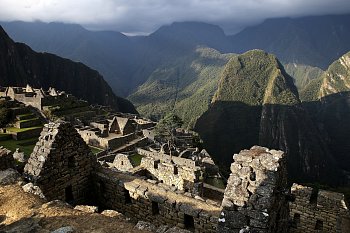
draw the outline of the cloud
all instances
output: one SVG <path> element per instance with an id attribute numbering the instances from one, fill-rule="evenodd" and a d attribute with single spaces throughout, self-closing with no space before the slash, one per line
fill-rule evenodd
<path id="1" fill-rule="evenodd" d="M 231 33 L 242 27 L 259 22 L 267 18 L 282 17 L 295 17 L 309 15 L 350 13 L 350 0 L 14 0 L 0 0 L 0 20 L 5 21 L 21 20 L 26 21 L 60 22 L 77 23 L 89 28 L 99 30 L 105 29 L 114 30 L 129 33 L 148 33 L 153 31 L 162 25 L 171 23 L 177 21 L 200 21 L 217 24 L 223 27 L 227 33 Z"/>

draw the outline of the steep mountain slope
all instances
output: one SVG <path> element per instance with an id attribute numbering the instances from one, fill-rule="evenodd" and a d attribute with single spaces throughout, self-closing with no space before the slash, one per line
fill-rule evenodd
<path id="1" fill-rule="evenodd" d="M 206 48 L 197 48 L 193 53 L 161 67 L 154 71 L 149 77 L 147 82 L 140 86 L 136 92 L 128 97 L 135 105 L 140 113 L 148 117 L 158 118 L 167 112 L 174 110 L 184 121 L 186 126 L 192 128 L 198 117 L 208 109 L 208 105 L 217 88 L 217 84 L 221 73 L 225 65 L 233 54 L 220 54 L 217 50 Z"/>
<path id="2" fill-rule="evenodd" d="M 332 63 L 316 84 L 308 85 L 307 90 L 309 94 L 311 102 L 305 103 L 305 105 L 313 117 L 315 122 L 318 122 L 319 127 L 323 131 L 330 149 L 337 161 L 339 166 L 345 170 L 350 171 L 348 164 L 350 163 L 350 145 L 348 141 L 350 137 L 350 68 L 350 51 Z"/>
<path id="3" fill-rule="evenodd" d="M 286 71 L 289 75 L 293 77 L 295 86 L 296 86 L 299 92 L 300 93 L 304 91 L 305 87 L 309 85 L 312 81 L 320 78 L 324 72 L 323 70 L 317 67 L 307 66 L 309 65 L 302 65 L 293 63 L 289 63 L 287 64 L 283 64 L 284 67 Z M 299 98 L 303 101 L 301 94 Z"/>
<path id="4" fill-rule="evenodd" d="M 136 58 L 134 48 L 129 38 L 121 33 L 109 31 L 89 31 L 78 25 L 73 24 L 51 23 L 33 22 L 35 23 L 17 22 L 13 22 L 5 23 L 1 23 L 10 36 L 16 41 L 27 43 L 33 49 L 40 52 L 47 52 L 56 54 L 60 56 L 84 63 L 100 72 L 118 95 L 125 95 L 130 87 L 128 81 L 137 62 L 135 62 Z"/>
<path id="5" fill-rule="evenodd" d="M 235 47 L 234 52 L 241 53 L 253 49 L 261 49 L 274 54 L 284 63 L 294 63 L 315 66 L 326 69 L 330 63 L 346 52 L 350 50 L 350 45 L 348 42 L 350 39 L 350 15 L 332 15 L 328 16 L 314 16 L 291 19 L 292 18 L 283 18 L 269 19 L 259 25 L 247 28 L 235 35 L 231 36 L 231 41 Z"/>
<path id="6" fill-rule="evenodd" d="M 133 105 L 126 100 L 116 97 L 108 85 L 97 71 L 92 70 L 81 63 L 77 63 L 64 59 L 52 54 L 42 53 L 36 53 L 29 47 L 24 44 L 14 43 L 8 36 L 4 30 L 0 26 L 0 85 L 5 86 L 13 85 L 18 86 L 24 86 L 28 83 L 35 87 L 41 87 L 45 88 L 54 87 L 72 94 L 78 97 L 86 100 L 93 104 L 98 104 L 109 105 L 120 111 L 131 112 L 135 112 Z"/>
<path id="7" fill-rule="evenodd" d="M 223 73 L 217 90 L 209 110 L 198 119 L 195 127 L 202 138 L 210 154 L 223 166 L 227 166 L 232 161 L 232 154 L 256 144 L 282 150 L 287 153 L 288 171 L 292 181 L 321 181 L 329 183 L 335 182 L 332 178 L 339 176 L 335 163 L 315 126 L 301 106 L 297 91 L 292 79 L 286 72 L 275 56 L 259 50 L 253 50 L 233 58 L 228 62 Z"/>

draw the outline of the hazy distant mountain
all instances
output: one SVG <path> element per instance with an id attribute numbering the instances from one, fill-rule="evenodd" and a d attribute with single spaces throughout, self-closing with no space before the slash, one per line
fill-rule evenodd
<path id="1" fill-rule="evenodd" d="M 302 106 L 292 79 L 286 72 L 275 56 L 259 50 L 253 50 L 233 58 L 227 63 L 210 107 L 198 120 L 195 128 L 203 139 L 207 150 L 222 166 L 227 167 L 232 159 L 232 155 L 245 148 L 249 148 L 253 145 L 260 145 L 282 150 L 287 153 L 288 173 L 293 181 L 321 181 L 331 183 L 336 183 L 333 179 L 338 173 L 335 162 L 319 132 Z"/>
<path id="2" fill-rule="evenodd" d="M 206 23 L 196 22 L 184 22 L 163 26 L 148 36 L 142 36 L 128 37 L 118 32 L 99 32 L 89 31 L 78 25 L 55 23 L 34 23 L 14 22 L 2 24 L 14 40 L 26 43 L 38 51 L 44 51 L 57 54 L 67 58 L 82 62 L 99 71 L 117 94 L 124 96 L 130 95 L 152 75 L 156 70 L 175 62 L 191 54 L 198 46 L 212 48 L 222 53 L 242 53 L 252 49 L 262 49 L 274 54 L 284 63 L 294 63 L 302 66 L 307 65 L 326 69 L 330 63 L 350 49 L 350 15 L 341 15 L 339 16 L 317 16 L 292 19 L 286 18 L 267 20 L 261 24 L 247 28 L 234 36 L 226 36 L 220 27 Z"/>
<path id="3" fill-rule="evenodd" d="M 46 89 L 53 87 L 65 91 L 88 101 L 92 104 L 96 104 L 109 105 L 117 110 L 127 112 L 135 112 L 133 105 L 128 101 L 124 99 L 116 97 L 108 85 L 97 71 L 93 70 L 81 63 L 73 62 L 67 59 L 64 59 L 52 54 L 44 53 L 36 53 L 31 48 L 24 44 L 20 43 L 14 43 L 8 36 L 4 30 L 0 26 L 0 85 L 5 86 L 13 85 L 16 86 L 24 86 L 28 84 L 38 88 L 42 87 Z"/>
<path id="4" fill-rule="evenodd" d="M 128 37 L 118 32 L 104 31 L 88 31 L 79 25 L 71 24 L 34 22 L 36 23 L 16 22 L 1 23 L 9 35 L 16 41 L 26 43 L 33 49 L 40 52 L 47 52 L 56 54 L 63 57 L 71 59 L 75 61 L 79 61 L 100 72 L 111 86 L 117 95 L 126 95 L 129 87 L 129 79 L 136 64 L 135 59 L 134 50 L 130 40 Z"/>
<path id="5" fill-rule="evenodd" d="M 281 18 L 269 19 L 261 24 L 251 27 L 245 29 L 236 35 L 230 36 L 232 42 L 235 47 L 234 52 L 241 53 L 253 49 L 261 49 L 274 54 L 284 63 L 294 63 L 315 66 L 326 69 L 332 62 L 346 52 L 350 50 L 350 14 L 346 15 L 314 16 L 291 19 L 292 18 Z"/>

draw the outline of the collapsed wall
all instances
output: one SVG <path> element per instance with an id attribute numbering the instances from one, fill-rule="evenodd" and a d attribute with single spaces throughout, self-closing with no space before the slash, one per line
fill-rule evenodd
<path id="1" fill-rule="evenodd" d="M 24 169 L 24 176 L 36 185 L 40 187 L 43 193 L 48 200 L 59 199 L 71 203 L 82 203 L 87 201 L 90 193 L 91 185 L 89 181 L 96 165 L 96 159 L 89 148 L 71 124 L 66 122 L 61 122 L 57 123 L 50 123 L 45 125 L 37 143 Z"/>
<path id="2" fill-rule="evenodd" d="M 218 232 L 224 233 L 241 232 L 287 232 L 289 215 L 288 210 L 288 204 L 284 194 L 287 192 L 287 175 L 285 161 L 285 154 L 281 151 L 270 150 L 263 147 L 254 146 L 249 150 L 242 150 L 239 154 L 235 154 L 233 158 L 234 162 L 231 166 L 231 175 L 229 177 L 222 204 L 222 212 L 219 219 Z"/>
<path id="3" fill-rule="evenodd" d="M 293 202 L 290 205 L 290 215 L 292 219 L 292 225 L 291 232 L 324 232 L 350 232 L 350 216 L 348 208 L 345 202 L 344 194 L 323 190 L 317 191 L 312 188 L 296 184 L 292 184 L 291 193 L 294 198 Z"/>

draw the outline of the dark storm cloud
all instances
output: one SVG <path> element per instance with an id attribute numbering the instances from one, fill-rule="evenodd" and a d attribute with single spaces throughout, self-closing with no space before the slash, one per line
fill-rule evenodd
<path id="1" fill-rule="evenodd" d="M 227 33 L 231 33 L 241 27 L 259 22 L 267 18 L 278 17 L 295 17 L 309 15 L 336 14 L 350 12 L 350 0 L 15 0 L 0 0 L 0 20 L 7 21 L 17 20 L 30 21 L 40 20 L 46 22 L 59 21 L 57 22 L 77 23 L 96 30 L 108 29 L 120 31 L 133 34 L 138 33 L 148 33 L 153 31 L 162 25 L 177 21 L 201 21 L 220 25 L 225 29 Z"/>

